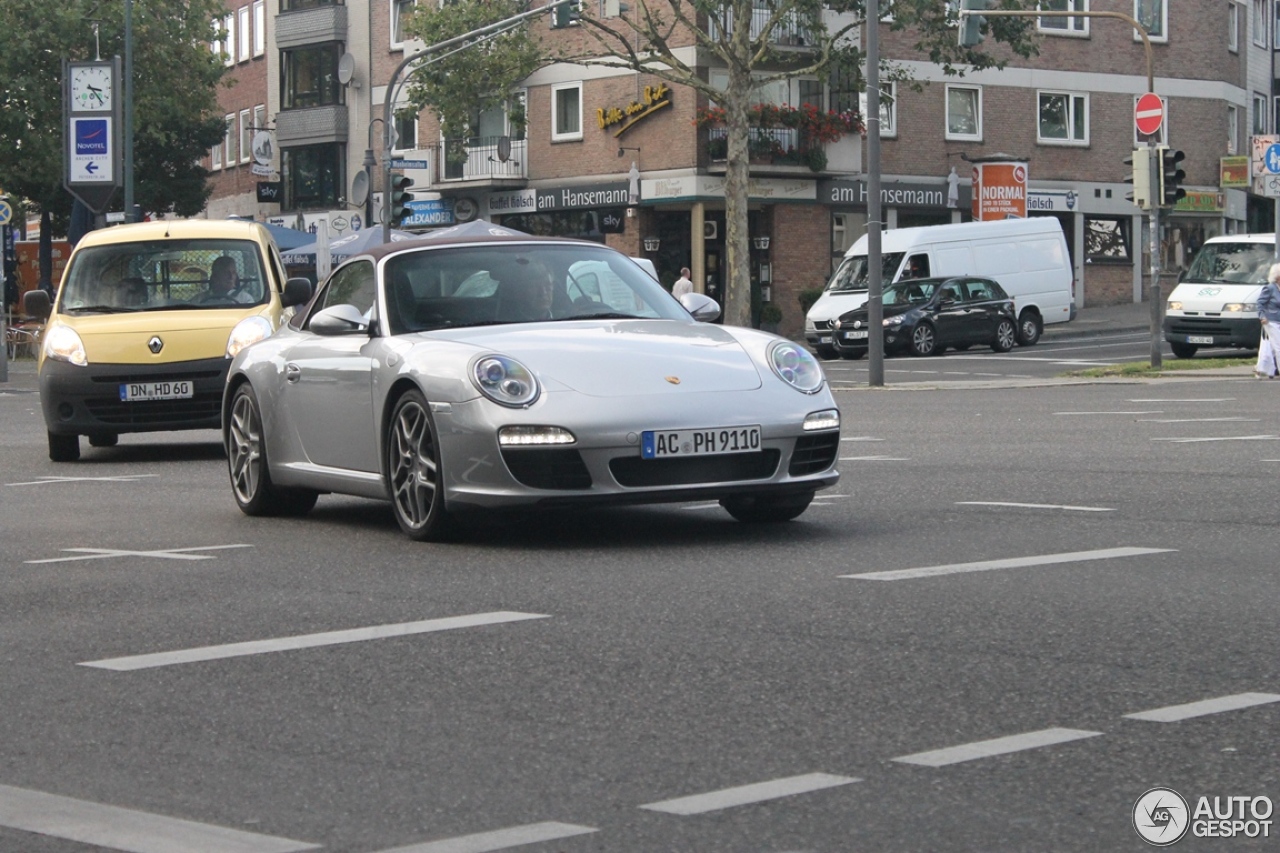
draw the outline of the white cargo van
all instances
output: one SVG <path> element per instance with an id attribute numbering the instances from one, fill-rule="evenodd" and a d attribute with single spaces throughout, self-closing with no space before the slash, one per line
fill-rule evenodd
<path id="1" fill-rule="evenodd" d="M 1045 324 L 1064 322 L 1074 318 L 1073 273 L 1064 235 L 1057 219 L 1050 217 L 951 224 L 889 230 L 882 233 L 882 280 L 886 284 L 903 279 L 970 274 L 994 278 L 1014 300 L 1018 318 L 1018 344 L 1028 346 L 1037 342 Z M 807 342 L 824 358 L 836 357 L 830 336 L 830 322 L 842 314 L 861 306 L 867 300 L 868 236 L 862 236 L 847 253 L 822 294 L 807 313 L 805 331 Z"/>
<path id="2" fill-rule="evenodd" d="M 1260 333 L 1256 302 L 1271 265 L 1275 262 L 1275 237 L 1273 233 L 1220 236 L 1206 240 L 1168 298 L 1163 326 L 1164 336 L 1174 355 L 1180 358 L 1191 358 L 1200 347 L 1232 347 L 1253 349 L 1259 345 Z"/>

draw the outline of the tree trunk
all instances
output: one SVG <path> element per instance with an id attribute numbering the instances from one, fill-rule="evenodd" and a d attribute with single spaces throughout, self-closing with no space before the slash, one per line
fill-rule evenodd
<path id="1" fill-rule="evenodd" d="M 726 242 L 724 320 L 727 325 L 751 326 L 749 235 L 748 214 L 749 155 L 748 142 L 750 129 L 748 111 L 751 88 L 750 73 L 742 68 L 731 68 L 724 106 L 726 114 L 727 156 L 725 195 Z M 749 29 L 743 25 L 738 30 Z"/>

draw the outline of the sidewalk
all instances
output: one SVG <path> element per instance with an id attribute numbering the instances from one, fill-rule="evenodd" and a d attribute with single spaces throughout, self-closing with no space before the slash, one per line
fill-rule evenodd
<path id="1" fill-rule="evenodd" d="M 1151 328 L 1151 307 L 1149 302 L 1097 307 L 1086 307 L 1078 310 L 1075 319 L 1069 322 L 1045 325 L 1041 339 L 1048 340 L 1056 338 L 1088 336 L 1121 332 L 1149 332 Z"/>

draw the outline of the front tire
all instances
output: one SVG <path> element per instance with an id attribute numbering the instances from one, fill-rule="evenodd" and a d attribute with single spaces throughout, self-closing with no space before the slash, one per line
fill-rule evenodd
<path id="1" fill-rule="evenodd" d="M 938 352 L 936 333 L 933 327 L 928 323 L 922 322 L 915 326 L 911 334 L 909 345 L 912 355 L 920 357 L 926 357 L 934 355 Z"/>
<path id="2" fill-rule="evenodd" d="M 995 331 L 995 335 L 991 345 L 992 350 L 999 353 L 1006 353 L 1013 349 L 1016 343 L 1017 331 L 1012 321 L 1008 319 L 1002 319 L 998 323 Z"/>
<path id="3" fill-rule="evenodd" d="M 93 447 L 112 447 L 118 445 L 118 435 L 114 433 L 101 433 L 99 434 L 91 434 L 89 437 L 89 444 Z"/>
<path id="4" fill-rule="evenodd" d="M 752 495 L 721 499 L 719 504 L 736 520 L 746 523 L 780 523 L 795 519 L 805 511 L 814 497 L 813 491 L 796 494 L 778 495 Z"/>
<path id="5" fill-rule="evenodd" d="M 1016 343 L 1021 346 L 1031 346 L 1037 343 L 1043 333 L 1043 321 L 1039 314 L 1027 309 L 1020 315 L 1018 323 Z"/>
<path id="6" fill-rule="evenodd" d="M 1178 358 L 1187 359 L 1193 358 L 1198 349 L 1197 346 L 1181 343 L 1170 342 L 1170 347 L 1173 354 Z"/>
<path id="7" fill-rule="evenodd" d="M 387 486 L 396 519 L 403 532 L 416 542 L 443 539 L 451 526 L 444 504 L 444 483 L 439 444 L 427 401 L 418 390 L 409 390 L 398 400 L 387 428 L 385 445 Z"/>
<path id="8" fill-rule="evenodd" d="M 306 489 L 283 489 L 274 485 L 271 479 L 265 444 L 260 404 L 250 384 L 244 383 L 238 387 L 232 400 L 226 445 L 229 473 L 235 499 L 241 511 L 250 516 L 304 515 L 314 507 L 318 497 L 317 491 Z"/>
<path id="9" fill-rule="evenodd" d="M 816 349 L 816 353 L 819 358 L 825 360 L 832 360 L 836 359 L 840 356 L 833 347 L 825 346 L 818 346 Z"/>
<path id="10" fill-rule="evenodd" d="M 50 460 L 54 462 L 76 462 L 80 457 L 79 436 L 74 434 L 70 435 L 55 434 L 50 432 L 48 436 L 48 452 Z"/>

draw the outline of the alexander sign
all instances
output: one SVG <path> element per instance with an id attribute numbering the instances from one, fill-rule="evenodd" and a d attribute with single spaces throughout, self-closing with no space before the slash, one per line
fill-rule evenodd
<path id="1" fill-rule="evenodd" d="M 663 108 L 671 106 L 671 89 L 664 83 L 644 87 L 643 102 L 634 101 L 624 107 L 597 108 L 597 121 L 600 129 L 606 129 L 612 126 L 622 124 L 612 135 L 619 137 L 641 120 Z"/>

